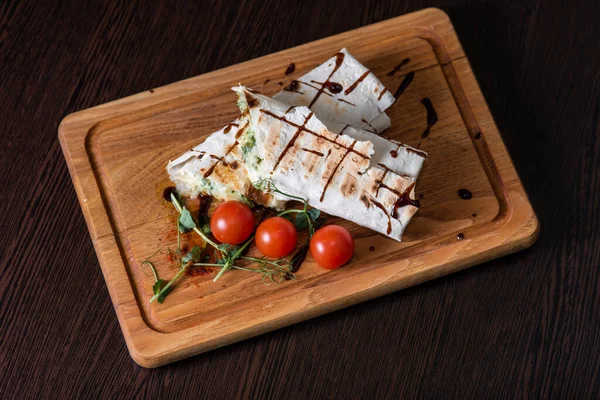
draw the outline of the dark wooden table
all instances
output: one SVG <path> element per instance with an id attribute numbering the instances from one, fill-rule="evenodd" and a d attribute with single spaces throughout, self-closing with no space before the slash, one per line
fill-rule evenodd
<path id="1" fill-rule="evenodd" d="M 275 1 L 205 2 L 92 1 L 4 1 L 0 1 L 0 168 L 0 392 L 4 398 L 124 397 L 267 398 L 488 398 L 538 397 L 593 398 L 600 394 L 600 39 L 600 9 L 592 0 L 576 6 L 571 2 L 519 1 L 367 1 L 344 4 L 340 1 L 279 2 Z M 533 248 L 454 275 L 155 370 L 139 368 L 129 357 L 57 139 L 57 125 L 66 114 L 236 63 L 429 6 L 438 5 L 450 15 L 541 222 L 541 238 Z"/>

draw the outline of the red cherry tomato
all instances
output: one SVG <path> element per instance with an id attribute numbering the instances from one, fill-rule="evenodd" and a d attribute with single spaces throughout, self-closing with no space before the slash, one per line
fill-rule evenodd
<path id="1" fill-rule="evenodd" d="M 251 235 L 254 230 L 254 218 L 251 210 L 246 204 L 236 201 L 226 201 L 218 206 L 213 215 L 210 221 L 210 226 L 212 233 L 216 239 L 223 243 L 234 245 L 242 243 Z"/>
<path id="2" fill-rule="evenodd" d="M 256 231 L 256 236 L 255 241 L 259 250 L 266 256 L 274 258 L 280 258 L 286 256 L 292 252 L 296 246 L 297 242 L 297 231 L 293 224 L 288 220 L 282 217 L 273 217 L 265 220 L 259 225 Z"/>
<path id="3" fill-rule="evenodd" d="M 328 225 L 316 231 L 310 242 L 310 253 L 317 263 L 324 268 L 329 269 L 336 269 L 348 262 L 352 258 L 354 251 L 354 242 L 349 232 L 343 227 L 336 225 Z"/>

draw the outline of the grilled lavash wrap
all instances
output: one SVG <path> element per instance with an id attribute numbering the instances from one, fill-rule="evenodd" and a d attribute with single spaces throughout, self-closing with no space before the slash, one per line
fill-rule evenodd
<path id="1" fill-rule="evenodd" d="M 308 107 L 300 106 L 291 106 L 241 86 L 234 88 L 238 96 L 238 102 L 243 108 L 241 123 L 248 126 L 238 140 L 247 149 L 243 155 L 249 179 L 256 185 L 267 180 L 281 191 L 306 199 L 309 205 L 332 215 L 338 216 L 374 230 L 399 241 L 409 221 L 418 209 L 419 203 L 415 198 L 415 189 L 416 176 L 401 175 L 393 171 L 386 164 L 373 165 L 374 144 L 367 140 L 358 140 L 345 134 L 334 133 L 327 128 Z M 276 200 L 286 201 L 288 197 L 278 193 L 271 193 Z"/>
<path id="2" fill-rule="evenodd" d="M 371 71 L 352 56 L 347 49 L 343 48 L 331 58 L 301 77 L 292 81 L 285 89 L 272 97 L 286 104 L 307 106 L 332 132 L 338 133 L 346 126 L 350 126 L 368 131 L 375 134 L 380 134 L 390 126 L 390 120 L 384 111 L 394 103 L 394 97 Z"/>
<path id="3" fill-rule="evenodd" d="M 368 70 L 346 51 L 342 49 L 337 55 L 300 78 L 301 81 L 309 81 L 326 82 L 330 74 L 335 84 L 336 79 L 346 85 L 346 91 L 354 84 L 355 88 L 347 95 L 342 93 L 339 100 L 326 88 L 311 108 L 319 119 L 330 121 L 328 127 L 330 131 L 337 133 L 341 132 L 362 141 L 368 140 L 373 143 L 375 151 L 371 163 L 386 165 L 392 171 L 398 174 L 416 178 L 426 157 L 426 153 L 397 142 L 392 142 L 372 132 L 380 133 L 389 126 L 389 119 L 383 111 L 393 102 L 393 98 L 376 77 L 371 73 L 360 79 Z M 254 201 L 269 207 L 280 209 L 284 206 L 284 202 L 263 196 L 254 189 L 248 179 L 242 153 L 247 147 L 242 147 L 238 139 L 248 126 L 241 126 L 239 119 L 212 134 L 203 142 L 168 164 L 167 172 L 181 194 L 194 197 L 201 193 L 214 196 L 218 200 Z M 294 105 L 310 104 L 309 91 L 298 93 L 284 90 L 277 95 Z M 333 68 L 340 57 L 342 61 L 337 74 L 331 74 Z M 345 96 L 355 102 L 351 108 L 341 97 Z M 368 130 L 358 128 L 345 121 L 350 121 L 360 126 L 366 126 Z M 375 116 L 368 124 L 363 121 Z M 338 108 L 338 103 L 344 105 Z"/>

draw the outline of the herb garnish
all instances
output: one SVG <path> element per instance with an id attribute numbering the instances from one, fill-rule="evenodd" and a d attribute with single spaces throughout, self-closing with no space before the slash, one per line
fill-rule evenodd
<path id="1" fill-rule="evenodd" d="M 314 233 L 320 213 L 318 209 L 308 209 L 308 204 L 305 199 L 291 195 L 279 190 L 271 179 L 264 179 L 252 185 L 259 190 L 278 193 L 303 203 L 303 209 L 292 209 L 281 212 L 277 215 L 288 218 L 291 214 L 295 214 L 294 225 L 301 230 L 308 229 L 309 234 L 308 241 L 297 252 L 291 261 L 285 258 L 271 260 L 264 258 L 251 257 L 243 255 L 254 239 L 254 234 L 240 246 L 235 246 L 224 244 L 217 244 L 207 236 L 210 231 L 204 222 L 200 227 L 195 221 L 191 214 L 174 193 L 170 193 L 172 203 L 179 214 L 177 221 L 178 245 L 177 252 L 172 252 L 178 260 L 179 270 L 169 282 L 159 279 L 153 264 L 148 260 L 143 260 L 142 265 L 148 264 L 152 270 L 155 280 L 153 287 L 154 296 L 150 300 L 150 304 L 157 299 L 161 304 L 165 297 L 171 290 L 172 286 L 185 272 L 191 266 L 214 267 L 222 268 L 212 281 L 217 282 L 222 275 L 230 269 L 234 269 L 261 274 L 261 279 L 264 284 L 279 283 L 284 280 L 295 279 L 294 272 L 296 272 L 306 256 L 310 239 Z M 200 247 L 195 246 L 185 255 L 181 255 L 181 244 L 180 235 L 193 230 L 198 235 L 217 252 L 218 257 L 215 263 L 207 263 L 199 262 L 202 258 L 203 252 Z M 258 264 L 258 268 L 250 268 L 234 265 L 237 260 L 251 261 Z"/>
<path id="2" fill-rule="evenodd" d="M 198 246 L 194 246 L 188 253 L 182 256 L 180 248 L 178 248 L 178 252 L 173 254 L 179 255 L 179 270 L 175 276 L 168 282 L 162 279 L 159 279 L 154 266 L 149 260 L 144 260 L 140 265 L 148 264 L 152 270 L 155 280 L 153 287 L 154 296 L 150 299 L 150 303 L 157 299 L 159 303 L 162 303 L 167 294 L 171 291 L 171 287 L 181 276 L 187 269 L 188 267 L 202 258 L 202 249 Z"/>
<path id="3" fill-rule="evenodd" d="M 167 283 L 167 282 L 159 278 L 157 274 L 156 269 L 153 264 L 149 259 L 155 255 L 160 251 L 157 251 L 147 259 L 141 262 L 140 268 L 144 265 L 148 265 L 150 268 L 154 277 L 155 282 L 152 288 L 155 295 L 159 293 Z M 168 290 L 158 297 L 159 303 L 162 303 L 167 293 L 168 295 Z M 148 275 L 145 272 L 143 273 Z"/>
<path id="4" fill-rule="evenodd" d="M 278 189 L 271 178 L 266 178 L 252 184 L 256 189 L 267 192 L 272 192 L 280 194 L 303 203 L 303 209 L 289 209 L 278 214 L 278 216 L 283 217 L 289 214 L 295 213 L 297 214 L 294 221 L 296 228 L 300 230 L 308 229 L 309 235 L 308 239 L 309 241 L 315 231 L 315 223 L 320 215 L 320 210 L 316 209 L 317 208 L 308 209 L 308 202 L 304 199 L 300 197 L 291 195 Z"/>

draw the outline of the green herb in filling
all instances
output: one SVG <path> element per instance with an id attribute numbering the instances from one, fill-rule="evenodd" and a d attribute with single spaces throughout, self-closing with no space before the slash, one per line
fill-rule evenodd
<path id="1" fill-rule="evenodd" d="M 237 106 L 240 110 L 242 114 L 248 109 L 248 106 L 246 101 L 244 98 L 238 97 L 237 104 Z"/>
<path id="2" fill-rule="evenodd" d="M 242 153 L 242 155 L 245 161 L 248 162 L 248 158 L 249 154 L 253 149 L 256 145 L 256 140 L 254 132 L 252 129 L 248 129 L 244 136 L 244 141 L 241 147 Z"/>
<path id="3" fill-rule="evenodd" d="M 256 204 L 250 199 L 246 196 L 242 194 L 240 194 L 241 198 L 249 207 L 254 208 Z"/>
<path id="4" fill-rule="evenodd" d="M 202 177 L 201 179 L 200 177 L 200 187 L 201 191 L 210 194 L 212 194 L 215 188 L 213 182 L 207 179 Z"/>

